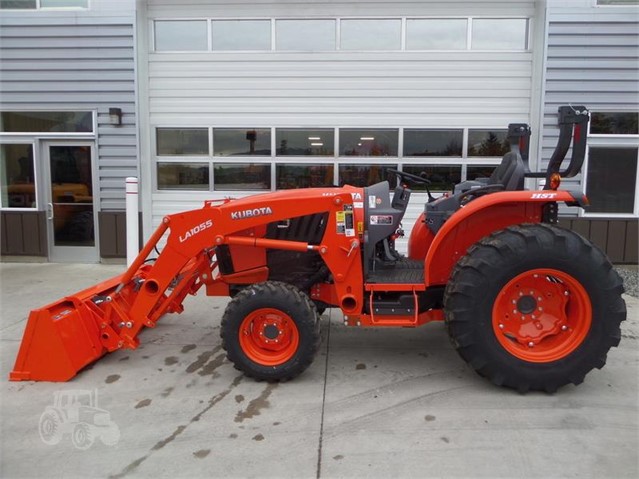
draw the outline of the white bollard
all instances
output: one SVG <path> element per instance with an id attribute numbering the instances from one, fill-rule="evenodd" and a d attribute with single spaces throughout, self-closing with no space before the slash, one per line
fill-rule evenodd
<path id="1" fill-rule="evenodd" d="M 138 177 L 126 177 L 126 235 L 127 239 L 126 246 L 127 266 L 130 266 L 139 253 L 139 238 L 138 205 Z"/>

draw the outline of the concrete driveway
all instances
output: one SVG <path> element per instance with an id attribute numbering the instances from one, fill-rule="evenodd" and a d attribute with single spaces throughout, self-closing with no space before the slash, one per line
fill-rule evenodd
<path id="1" fill-rule="evenodd" d="M 111 353 L 67 383 L 8 382 L 29 310 L 120 273 L 123 266 L 1 263 L 1 288 L 0 477 L 9 477 L 339 477 L 635 477 L 639 476 L 638 381 L 639 300 L 626 295 L 630 319 L 624 323 L 621 347 L 611 350 L 606 367 L 589 374 L 582 386 L 566 386 L 554 395 L 531 393 L 524 395 L 491 385 L 468 368 L 452 349 L 442 324 L 432 324 L 416 329 L 360 329 L 344 327 L 336 311 L 323 315 L 322 348 L 312 367 L 296 380 L 282 384 L 259 383 L 244 377 L 227 362 L 220 345 L 219 324 L 227 300 L 200 295 L 187 299 L 185 313 L 164 317 L 156 328 L 142 333 L 140 349 Z M 56 445 L 45 445 L 38 430 L 40 416 L 53 402 L 54 392 L 97 391 L 99 407 L 109 412 L 121 435 L 115 445 L 104 445 L 96 434 L 94 445 L 83 451 L 74 446 L 69 433 Z"/>

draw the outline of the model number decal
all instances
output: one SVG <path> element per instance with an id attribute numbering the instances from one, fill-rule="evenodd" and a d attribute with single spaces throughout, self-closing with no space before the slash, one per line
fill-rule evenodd
<path id="1" fill-rule="evenodd" d="M 534 193 L 531 195 L 531 199 L 551 199 L 556 197 L 557 195 L 557 193 Z"/>
<path id="2" fill-rule="evenodd" d="M 208 220 L 198 225 L 186 232 L 184 236 L 179 236 L 179 241 L 182 243 L 193 236 L 207 229 L 212 228 L 213 224 L 212 220 Z"/>

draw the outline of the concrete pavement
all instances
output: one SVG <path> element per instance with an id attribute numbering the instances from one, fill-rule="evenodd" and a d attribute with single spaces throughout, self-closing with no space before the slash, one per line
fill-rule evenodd
<path id="1" fill-rule="evenodd" d="M 581 386 L 566 386 L 554 395 L 531 393 L 523 395 L 493 386 L 470 370 L 451 348 L 442 324 L 432 324 L 416 329 L 360 329 L 344 327 L 336 311 L 323 315 L 322 347 L 313 365 L 298 379 L 284 384 L 259 383 L 244 377 L 227 362 L 220 345 L 219 324 L 227 300 L 200 295 L 187 299 L 185 313 L 163 317 L 157 328 L 143 332 L 139 349 L 111 353 L 67 383 L 8 382 L 29 310 L 120 273 L 123 266 L 0 263 L 1 310 L 0 329 L 0 477 L 9 477 L 375 477 L 638 477 L 639 300 L 626 295 L 630 319 L 623 324 L 621 346 L 612 350 L 605 368 L 591 372 Z M 99 407 L 108 411 L 121 432 L 118 443 L 110 447 L 97 440 L 88 450 L 78 450 L 67 435 L 56 445 L 45 445 L 38 431 L 39 420 L 56 391 L 98 390 Z"/>

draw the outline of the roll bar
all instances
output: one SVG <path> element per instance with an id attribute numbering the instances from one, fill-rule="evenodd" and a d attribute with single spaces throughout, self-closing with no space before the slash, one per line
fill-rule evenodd
<path id="1" fill-rule="evenodd" d="M 532 178 L 546 178 L 546 189 L 550 188 L 550 178 L 552 174 L 559 173 L 562 178 L 570 178 L 576 176 L 581 170 L 585 156 L 587 137 L 587 128 L 590 117 L 589 112 L 585 106 L 560 106 L 558 110 L 559 139 L 548 165 L 546 172 L 532 172 L 529 168 L 529 149 L 530 127 L 526 124 L 509 124 L 508 139 L 512 150 L 519 150 L 526 167 L 525 177 Z M 572 143 L 572 154 L 567 168 L 561 172 L 560 167 L 570 148 Z"/>

